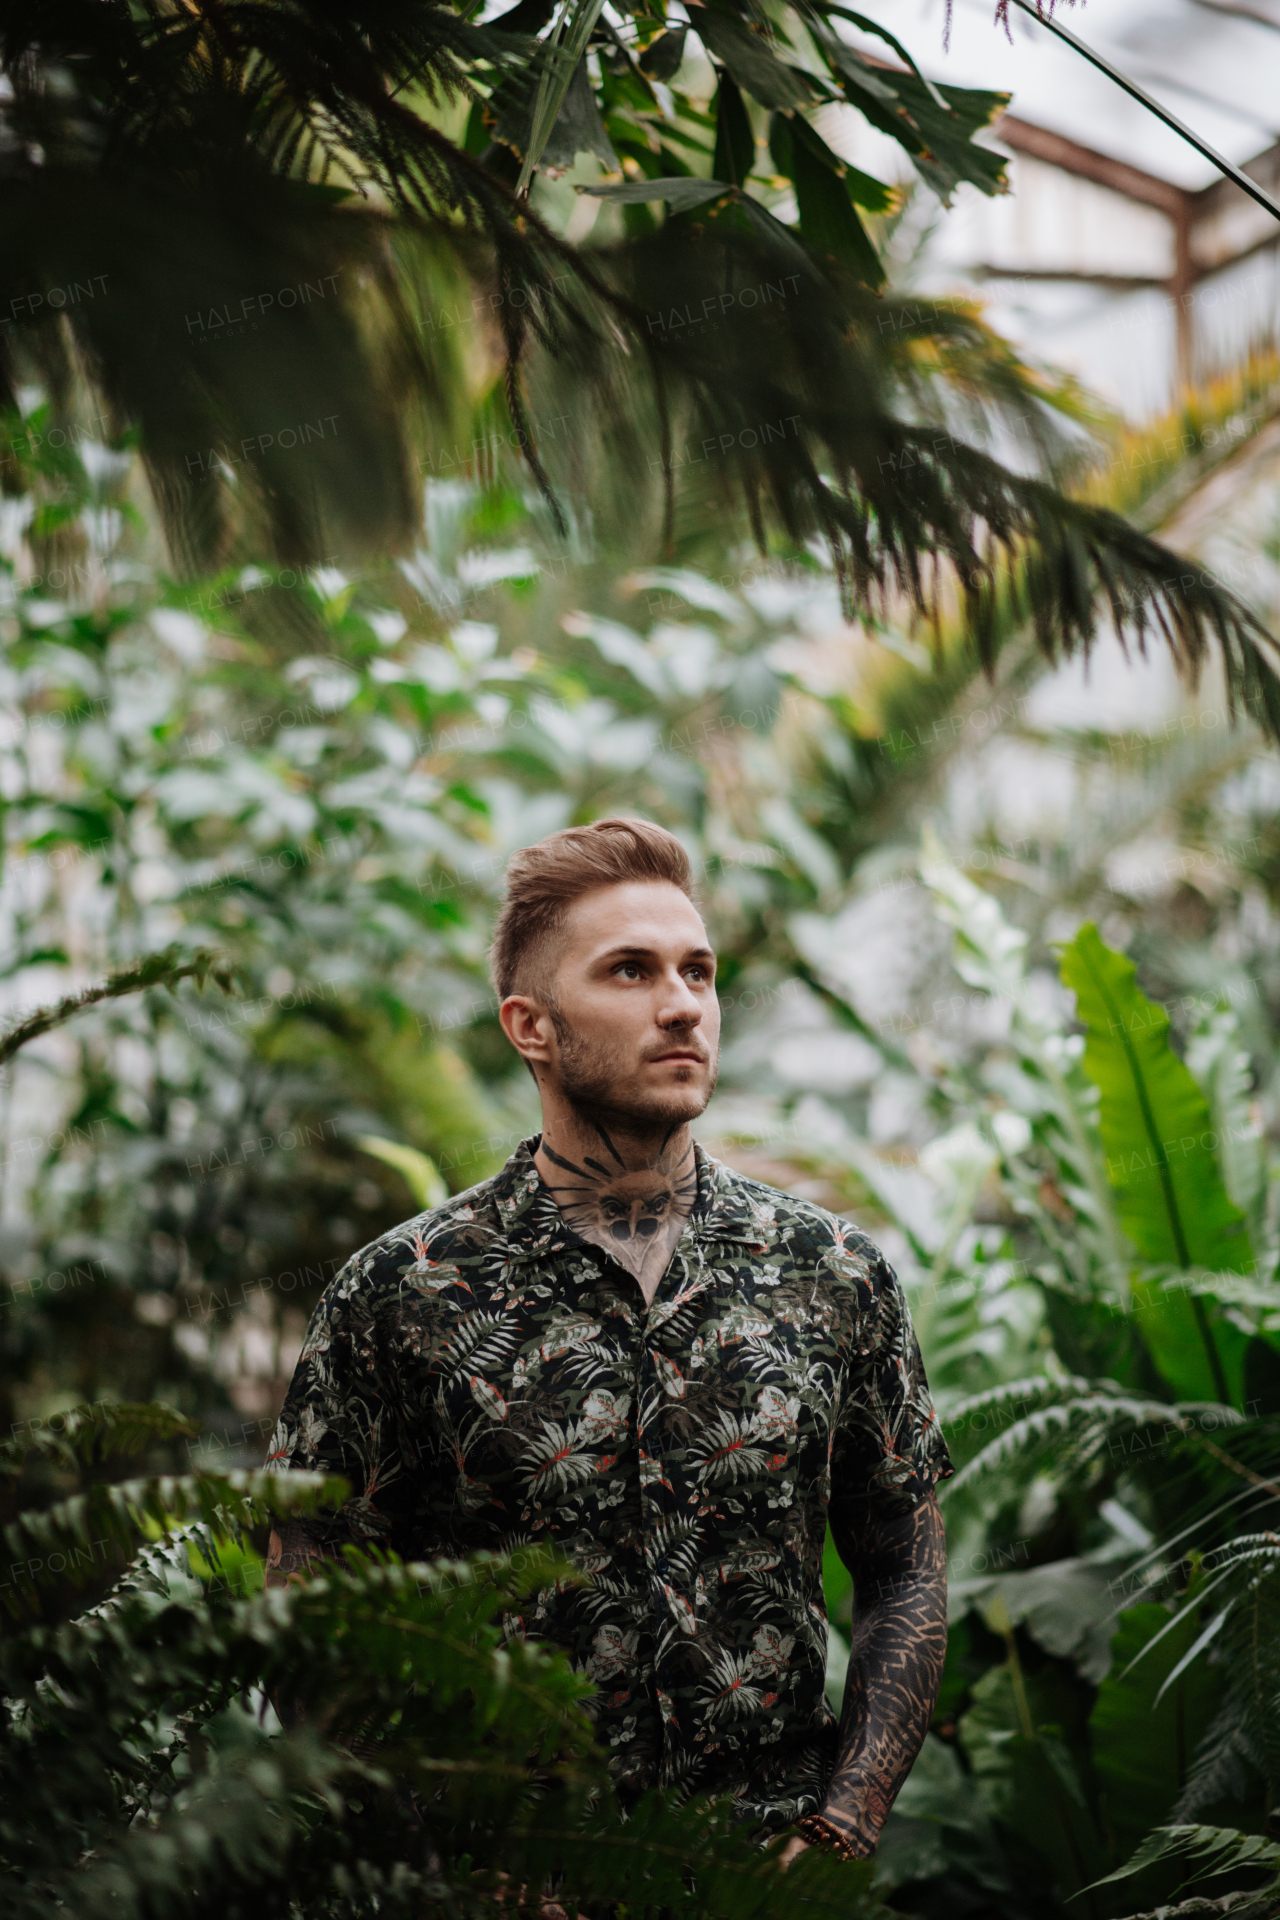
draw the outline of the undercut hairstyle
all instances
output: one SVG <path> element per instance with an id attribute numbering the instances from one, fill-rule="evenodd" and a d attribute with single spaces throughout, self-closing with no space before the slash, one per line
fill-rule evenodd
<path id="1" fill-rule="evenodd" d="M 508 865 L 506 895 L 490 951 L 490 966 L 499 1002 L 513 993 L 527 993 L 550 1006 L 557 944 L 573 900 L 602 887 L 631 882 L 670 883 L 695 900 L 691 864 L 682 843 L 668 831 L 644 819 L 611 817 L 584 826 L 565 829 L 513 855 Z"/>

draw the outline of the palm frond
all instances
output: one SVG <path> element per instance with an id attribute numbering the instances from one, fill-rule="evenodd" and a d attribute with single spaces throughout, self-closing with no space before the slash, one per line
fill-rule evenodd
<path id="1" fill-rule="evenodd" d="M 431 246 L 445 246 L 485 280 L 510 425 L 539 486 L 589 496 L 610 461 L 632 476 L 640 459 L 669 509 L 743 513 L 756 534 L 826 541 L 850 612 L 889 602 L 925 619 L 962 604 L 980 664 L 993 667 L 1012 607 L 1049 661 L 1088 655 L 1101 609 L 1139 652 L 1159 642 L 1192 683 L 1219 654 L 1232 703 L 1274 734 L 1280 727 L 1275 645 L 1255 615 L 1221 585 L 1112 513 L 1049 484 L 1067 444 L 1052 423 L 1081 409 L 1067 390 L 1030 378 L 973 313 L 879 301 L 826 243 L 838 197 L 871 191 L 826 168 L 805 105 L 843 98 L 892 131 L 945 193 L 962 178 L 996 191 L 1002 163 L 972 140 L 1002 97 L 929 88 L 916 74 L 874 71 L 809 7 L 827 78 L 802 73 L 728 1 L 699 11 L 699 26 L 722 74 L 792 128 L 791 150 L 813 168 L 813 228 L 787 229 L 740 182 L 619 249 L 575 250 L 535 215 L 496 160 L 443 133 L 432 105 L 474 96 L 487 112 L 504 83 L 555 51 L 433 5 L 371 0 L 338 16 L 294 0 L 219 0 L 169 13 L 92 0 L 25 1 L 0 22 L 11 146 L 0 188 L 0 230 L 13 276 L 58 298 L 23 299 L 0 343 L 0 383 L 43 378 L 65 404 L 88 385 L 115 431 L 136 428 L 178 558 L 223 558 L 250 537 L 292 560 L 326 553 L 328 541 L 390 544 L 407 537 L 417 511 L 412 465 L 430 419 L 444 420 L 463 386 L 458 364 L 415 323 Z M 558 377 L 572 382 L 567 452 L 553 464 L 526 395 Z M 1012 438 L 1046 477 L 1029 477 L 959 435 Z M 700 468 L 693 500 L 674 468 Z"/>

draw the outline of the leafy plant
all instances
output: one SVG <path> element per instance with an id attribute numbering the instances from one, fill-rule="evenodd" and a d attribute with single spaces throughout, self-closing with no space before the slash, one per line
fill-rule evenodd
<path id="1" fill-rule="evenodd" d="M 975 1794 L 990 1825 L 978 1852 L 946 1837 L 920 1872 L 889 1843 L 895 1901 L 913 1903 L 912 1887 L 959 1874 L 1001 1913 L 1021 1914 L 1021 1888 L 1044 1884 L 1038 1912 L 1080 1901 L 1094 1915 L 1117 1913 L 1119 1875 L 1099 1871 L 1160 1823 L 1243 1806 L 1262 1819 L 1257 1783 L 1275 1781 L 1276 1509 L 1280 1489 L 1269 1476 L 1277 1422 L 1241 1405 L 1244 1360 L 1273 1337 L 1241 1304 L 1274 1300 L 1226 1187 L 1212 1112 L 1195 1076 L 1171 1049 L 1169 1016 L 1137 989 L 1133 966 L 1086 925 L 1063 949 L 1062 975 L 1085 1033 L 1074 1036 L 1026 974 L 1026 937 L 929 840 L 921 863 L 940 916 L 955 932 L 954 965 L 963 980 L 1004 1007 L 1004 1037 L 977 1083 L 955 1072 L 945 1082 L 952 1125 L 920 1158 L 936 1168 L 967 1128 L 976 1180 L 956 1190 L 964 1214 L 994 1172 L 1007 1199 L 1006 1228 L 1043 1296 L 1055 1347 L 1042 1370 L 964 1394 L 942 1374 L 940 1412 L 961 1469 L 944 1491 L 953 1557 L 966 1564 L 966 1542 L 1031 1532 L 1029 1564 L 962 1579 L 938 1726 L 960 1749 L 961 1775 L 934 1766 L 933 1787 L 903 1794 L 904 1820 L 964 1827 L 963 1803 Z M 862 1149 L 847 1156 L 921 1261 L 919 1315 L 928 1339 L 935 1292 L 966 1285 L 976 1298 L 993 1251 L 970 1227 L 936 1236 L 904 1202 L 906 1177 Z M 1223 1106 L 1239 1100 L 1240 1063 L 1220 1062 L 1229 1031 L 1219 1014 L 1192 1057 Z M 1058 1355 L 1106 1356 L 1109 1372 L 1091 1378 L 1068 1374 Z M 1223 1840 L 1223 1862 L 1261 1850 L 1238 1835 Z M 1177 1848 L 1154 1836 L 1141 1864 L 1161 1862 Z"/>
<path id="2" fill-rule="evenodd" d="M 181 980 L 193 979 L 200 988 L 210 976 L 227 993 L 233 988 L 233 977 L 213 953 L 199 951 L 185 960 L 177 947 L 172 946 L 162 952 L 151 954 L 134 966 L 116 971 L 106 983 L 66 997 L 55 1006 L 41 1009 L 25 1017 L 0 1038 L 0 1067 L 7 1063 L 25 1044 L 59 1027 L 86 1008 L 162 985 L 171 991 Z"/>
<path id="3" fill-rule="evenodd" d="M 168 942 L 225 953 L 242 987 L 234 1001 L 150 991 L 89 1007 L 9 1068 L 3 1415 L 36 1442 L 0 1486 L 17 1539 L 5 1632 L 85 1635 L 89 1702 L 176 1661 L 168 1711 L 115 1703 L 125 1756 L 59 1729 L 35 1770 L 81 1824 L 49 1829 L 50 1870 L 87 1889 L 95 1837 L 155 1908 L 286 1904 L 302 1882 L 271 1877 L 315 1846 L 321 1904 L 480 1899 L 459 1863 L 529 1875 L 577 1848 L 540 1830 L 535 1856 L 451 1828 L 447 1886 L 392 1796 L 403 1685 L 379 1679 L 392 1756 L 324 1745 L 328 1711 L 356 1719 L 364 1680 L 342 1664 L 347 1607 L 428 1623 L 365 1570 L 280 1646 L 280 1669 L 334 1671 L 311 1749 L 263 1712 L 264 1659 L 225 1655 L 227 1609 L 264 1646 L 294 1600 L 258 1594 L 264 1481 L 253 1477 L 312 1297 L 352 1247 L 420 1204 L 479 1179 L 536 1120 L 497 1033 L 482 961 L 504 858 L 524 838 L 613 809 L 646 811 L 682 833 L 699 863 L 724 969 L 724 1093 L 705 1123 L 712 1150 L 854 1214 L 884 1244 L 908 1287 L 958 1474 L 947 1508 L 955 1618 L 940 1714 L 880 1850 L 875 1895 L 919 1916 L 1114 1914 L 1175 1891 L 1172 1879 L 1080 1889 L 1171 1819 L 1265 1831 L 1274 1775 L 1277 1287 L 1268 759 L 1250 730 L 1148 742 L 1037 732 L 1023 700 L 1035 656 L 1013 630 L 995 693 L 978 691 L 959 628 L 943 623 L 934 660 L 887 610 L 877 643 L 838 628 L 838 593 L 822 557 L 700 546 L 700 562 L 612 577 L 587 541 L 568 559 L 536 498 L 433 478 L 412 555 L 361 573 L 235 565 L 193 589 L 158 575 L 121 466 L 101 447 L 46 474 L 20 466 L 35 494 L 6 517 L 5 939 L 19 1005 L 99 980 Z M 1097 1086 L 1086 1056 L 1115 1037 L 1061 985 L 1053 947 L 1087 918 L 1132 951 L 1093 958 L 1146 1033 L 1162 1000 L 1172 1017 L 1139 1072 L 1190 1102 L 1180 1050 L 1217 1135 L 1196 1175 L 1245 1217 L 1254 1272 L 1179 1266 L 1174 1244 L 1133 1238 L 1107 1132 L 1112 1098 L 1122 1150 L 1148 1152 L 1132 1077 Z M 1068 836 L 960 837 L 977 769 L 1025 751 L 1079 770 Z M 1106 864 L 1122 839 L 1158 828 L 1175 839 L 1175 877 L 1221 846 L 1211 894 L 1153 907 Z M 525 1764 L 525 1753 L 454 1706 L 416 1752 Z M 585 1910 L 634 1895 L 642 1832 L 604 1830 L 600 1872 Z M 869 999 L 887 920 L 910 908 L 900 999 Z M 729 1836 L 738 1900 L 774 1908 L 793 1896 Z M 190 1427 L 141 1424 L 136 1452 L 112 1447 L 150 1395 L 178 1403 Z M 721 1818 L 690 1808 L 652 1842 L 689 1853 Z M 1190 1299 L 1200 1300 L 1235 1404 L 1219 1406 Z M 831 1684 L 837 1696 L 849 1581 L 831 1577 Z M 960 851 L 930 841 L 920 888 L 914 822 L 932 810 Z M 137 1629 L 93 1624 L 118 1574 Z M 21 1800 L 21 1846 L 42 1844 L 43 1802 Z M 82 1460 L 60 1410 L 92 1397 Z M 510 1782 L 480 1773 L 474 1804 L 495 1807 Z M 68 1552 L 76 1563 L 39 1585 L 24 1570 Z M 447 1807 L 472 1804 L 464 1773 L 448 1771 Z M 572 1762 L 556 1816 L 592 1773 Z M 27 411 L 28 443 L 56 422 Z M 1270 417 L 1260 374 L 1249 417 Z"/>
<path id="4" fill-rule="evenodd" d="M 1208 1105 L 1190 1070 L 1168 1047 L 1169 1016 L 1136 989 L 1133 965 L 1104 946 L 1095 929 L 1086 925 L 1063 954 L 1062 979 L 1076 994 L 1078 1016 L 1087 1031 L 1083 1068 L 1100 1093 L 1099 1124 L 1122 1225 L 1142 1259 L 1183 1271 L 1254 1272 L 1255 1262 L 1242 1215 L 1229 1198 L 1216 1155 L 1217 1138 Z M 1178 1302 L 1168 1296 L 1143 1326 L 1147 1340 L 1158 1344 L 1157 1363 L 1174 1378 L 1185 1369 L 1189 1343 L 1176 1323 Z M 1233 1399 L 1223 1359 L 1201 1296 L 1190 1294 L 1186 1302 L 1209 1367 L 1204 1384 L 1224 1403 Z"/>
<path id="5" fill-rule="evenodd" d="M 1193 1869 L 1185 1875 L 1184 1886 L 1244 1869 L 1280 1870 L 1280 1849 L 1260 1837 L 1211 1827 L 1169 1826 L 1155 1829 L 1127 1864 L 1098 1884 L 1131 1878 L 1156 1865 L 1175 1860 L 1186 1863 Z M 1278 1910 L 1274 1895 L 1280 1892 L 1280 1871 L 1250 1893 L 1236 1894 L 1216 1901 L 1194 1900 L 1174 1908 L 1162 1907 L 1165 1914 L 1233 1913 L 1245 1920 L 1264 1920 Z"/>
<path id="6" fill-rule="evenodd" d="M 536 1552 L 519 1569 L 507 1560 L 410 1566 L 349 1555 L 300 1587 L 266 1592 L 249 1531 L 268 1514 L 303 1513 L 343 1497 L 343 1487 L 312 1475 L 197 1474 L 125 1485 L 106 1484 L 42 1513 L 23 1510 L 4 1533 L 10 1554 L 43 1553 L 14 1564 L 24 1603 L 0 1629 L 0 1681 L 8 1708 L 0 1732 L 0 1891 L 14 1920 L 70 1915 L 246 1914 L 279 1902 L 300 1915 L 419 1914 L 427 1901 L 458 1913 L 490 1911 L 503 1886 L 549 1888 L 574 1907 L 622 1900 L 638 1914 L 669 1909 L 752 1920 L 775 1907 L 780 1887 L 777 1854 L 763 1852 L 723 1805 L 677 1807 L 655 1794 L 621 1817 L 583 1703 L 590 1691 L 561 1655 L 504 1635 L 501 1619 L 534 1587 L 573 1571 Z M 153 1405 L 71 1412 L 56 1445 L 9 1443 L 5 1469 L 19 1475 L 33 1451 L 65 1465 L 144 1448 L 189 1432 L 189 1423 Z M 868 1869 L 812 1855 L 787 1883 L 815 1910 L 874 1915 Z M 66 1620 L 67 1558 L 84 1557 L 100 1586 L 110 1558 L 142 1548 L 91 1610 Z M 274 1696 L 303 1722 L 285 1733 L 267 1703 Z"/>

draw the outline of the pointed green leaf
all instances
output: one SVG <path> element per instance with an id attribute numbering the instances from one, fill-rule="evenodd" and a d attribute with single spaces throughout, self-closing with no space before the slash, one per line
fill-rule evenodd
<path id="1" fill-rule="evenodd" d="M 741 92 L 728 71 L 721 73 L 717 104 L 716 140 L 712 168 L 713 175 L 742 187 L 755 166 L 755 137 Z"/>
<path id="2" fill-rule="evenodd" d="M 1186 1062 L 1208 1100 L 1219 1139 L 1218 1151 L 1229 1196 L 1245 1215 L 1252 1236 L 1263 1232 L 1267 1189 L 1267 1153 L 1262 1129 L 1252 1116 L 1252 1075 L 1249 1055 L 1239 1046 L 1239 1018 L 1232 1010 L 1220 1007 L 1199 1021 L 1187 1044 Z"/>
<path id="3" fill-rule="evenodd" d="M 1245 1274 L 1254 1271 L 1254 1258 L 1242 1215 L 1229 1199 L 1216 1156 L 1217 1137 L 1206 1100 L 1190 1071 L 1169 1048 L 1169 1016 L 1138 989 L 1132 962 L 1104 945 L 1094 926 L 1086 924 L 1062 953 L 1062 980 L 1076 995 L 1078 1017 L 1087 1030 L 1083 1068 L 1102 1096 L 1099 1117 L 1110 1181 L 1125 1231 L 1145 1261 Z M 1215 1343 L 1202 1299 L 1172 1292 L 1137 1315 L 1154 1358 L 1177 1393 L 1186 1399 L 1209 1394 L 1223 1402 L 1231 1397 L 1222 1351 Z M 1187 1337 L 1195 1331 L 1207 1366 L 1200 1363 Z"/>
<path id="4" fill-rule="evenodd" d="M 400 1173 L 419 1207 L 425 1209 L 442 1205 L 449 1197 L 449 1190 L 431 1157 L 415 1148 L 377 1136 L 362 1135 L 355 1142 L 363 1151 L 379 1159 Z"/>
<path id="5" fill-rule="evenodd" d="M 856 212 L 845 166 L 801 116 L 795 115 L 788 120 L 790 172 L 795 187 L 801 234 L 817 254 L 834 259 L 867 285 L 878 290 L 886 278 L 880 259 Z M 784 145 L 782 136 L 774 147 L 775 158 Z M 868 176 L 857 175 L 858 181 L 866 181 Z M 881 197 L 887 207 L 887 191 Z"/>
<path id="6" fill-rule="evenodd" d="M 638 64 L 645 75 L 662 82 L 672 81 L 683 59 L 688 28 L 679 26 L 667 28 L 660 32 L 640 56 Z"/>
<path id="7" fill-rule="evenodd" d="M 1168 1045 L 1169 1015 L 1137 987 L 1133 962 L 1105 946 L 1093 925 L 1085 925 L 1062 953 L 1062 980 L 1076 994 L 1078 1016 L 1087 1029 L 1084 1069 L 1102 1094 L 1101 1124 L 1111 1181 L 1117 1192 L 1124 1226 L 1144 1259 L 1242 1273 L 1255 1270 L 1241 1212 L 1230 1201 L 1216 1160 L 1216 1135 L 1208 1105 L 1191 1072 Z"/>

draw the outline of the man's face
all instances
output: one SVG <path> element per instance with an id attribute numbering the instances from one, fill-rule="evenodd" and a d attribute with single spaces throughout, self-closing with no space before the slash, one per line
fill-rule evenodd
<path id="1" fill-rule="evenodd" d="M 700 1116 L 711 1098 L 717 1074 L 720 1016 L 714 988 L 715 960 L 700 916 L 690 900 L 673 884 L 636 882 L 608 886 L 580 897 L 570 907 L 552 987 L 554 999 L 550 1070 L 565 1097 L 578 1109 L 644 1125 L 677 1125 Z"/>

